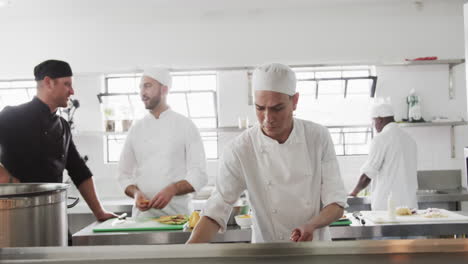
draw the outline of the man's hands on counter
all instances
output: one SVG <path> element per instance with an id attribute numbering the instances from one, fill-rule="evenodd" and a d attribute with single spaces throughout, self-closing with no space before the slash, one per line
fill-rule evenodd
<path id="1" fill-rule="evenodd" d="M 162 209 L 166 207 L 167 205 L 171 200 L 177 193 L 177 188 L 175 184 L 171 184 L 167 186 L 153 197 L 149 203 L 148 207 L 151 208 Z"/>
<path id="2" fill-rule="evenodd" d="M 118 217 L 117 215 L 112 212 L 105 210 L 103 210 L 96 214 L 95 215 L 96 219 L 101 222 L 107 220 L 111 218 L 115 218 Z"/>
<path id="3" fill-rule="evenodd" d="M 313 232 L 315 231 L 316 227 L 310 224 L 305 224 L 295 229 L 294 229 L 291 234 L 290 240 L 294 242 L 311 241 L 312 241 L 313 237 Z"/>

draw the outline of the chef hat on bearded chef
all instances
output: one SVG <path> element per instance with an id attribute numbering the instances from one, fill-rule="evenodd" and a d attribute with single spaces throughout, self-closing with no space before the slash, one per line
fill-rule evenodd
<path id="1" fill-rule="evenodd" d="M 372 118 L 383 117 L 387 117 L 394 116 L 394 113 L 391 105 L 387 103 L 377 103 L 379 104 L 374 104 L 371 109 L 371 116 Z"/>
<path id="2" fill-rule="evenodd" d="M 153 68 L 149 68 L 144 70 L 143 76 L 145 76 L 149 77 L 170 88 L 172 83 L 172 79 L 169 71 L 167 68 L 159 67 L 155 67 Z"/>
<path id="3" fill-rule="evenodd" d="M 257 67 L 253 73 L 252 82 L 254 91 L 272 91 L 281 93 L 286 94 L 291 96 L 296 93 L 296 78 L 295 74 L 289 66 L 277 63 L 272 63 L 270 64 L 265 64 Z"/>

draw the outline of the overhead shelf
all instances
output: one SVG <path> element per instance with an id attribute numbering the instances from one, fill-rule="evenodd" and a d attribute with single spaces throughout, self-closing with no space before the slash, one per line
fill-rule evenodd
<path id="1" fill-rule="evenodd" d="M 450 135 L 451 153 L 451 157 L 452 159 L 456 158 L 456 153 L 455 144 L 456 146 L 455 140 L 455 136 L 454 127 L 457 126 L 461 126 L 468 125 L 468 122 L 464 121 L 453 121 L 449 122 L 430 122 L 410 123 L 397 123 L 402 127 L 440 127 L 445 126 L 450 127 Z"/>
<path id="2" fill-rule="evenodd" d="M 414 127 L 433 126 L 459 126 L 468 125 L 468 122 L 464 121 L 449 121 L 447 122 L 418 122 L 414 123 L 408 122 L 397 122 L 398 125 L 402 127 Z"/>

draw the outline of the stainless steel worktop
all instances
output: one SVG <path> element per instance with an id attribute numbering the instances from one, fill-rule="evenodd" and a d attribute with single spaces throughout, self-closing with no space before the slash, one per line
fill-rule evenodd
<path id="1" fill-rule="evenodd" d="M 134 263 L 182 263 L 186 264 L 197 263 L 328 263 L 357 263 L 361 264 L 374 263 L 397 263 L 428 264 L 445 262 L 453 264 L 466 263 L 468 256 L 468 239 L 431 239 L 429 240 L 401 240 L 367 241 L 314 242 L 294 243 L 252 244 L 208 244 L 186 245 L 161 245 L 157 246 L 149 245 L 136 246 L 64 247 L 34 248 L 8 248 L 0 249 L 0 263 L 96 263 Z"/>
<path id="2" fill-rule="evenodd" d="M 375 224 L 368 221 L 364 225 L 354 218 L 350 217 L 353 223 L 349 226 L 336 226 L 330 228 L 332 240 L 359 239 L 389 238 L 434 237 L 460 235 L 468 234 L 468 222 L 457 222 L 417 224 Z M 95 233 L 91 230 L 98 223 L 94 223 L 73 235 L 73 244 L 78 246 L 87 245 L 127 245 L 168 244 L 182 244 L 186 242 L 190 235 L 190 231 L 156 231 L 134 232 L 115 232 Z M 224 234 L 218 234 L 213 242 L 218 243 L 228 243 L 251 242 L 251 230 L 230 226 Z M 462 212 L 457 212 L 464 215 L 468 215 L 468 213 Z"/>
<path id="3" fill-rule="evenodd" d="M 139 245 L 162 244 L 182 244 L 186 242 L 191 234 L 190 230 L 147 231 L 135 232 L 105 232 L 93 233 L 93 227 L 99 223 L 95 222 L 73 235 L 73 246 L 92 245 Z M 251 240 L 251 229 L 241 229 L 237 226 L 228 226 L 228 230 L 224 234 L 218 233 L 213 241 L 215 243 L 249 243 Z"/>

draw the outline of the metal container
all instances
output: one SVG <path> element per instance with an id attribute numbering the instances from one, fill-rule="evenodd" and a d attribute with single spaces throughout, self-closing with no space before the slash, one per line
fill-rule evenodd
<path id="1" fill-rule="evenodd" d="M 55 183 L 21 183 L 19 184 L 0 184 L 0 248 L 7 247 L 55 246 L 67 246 L 68 227 L 67 218 L 67 189 L 70 185 Z"/>

